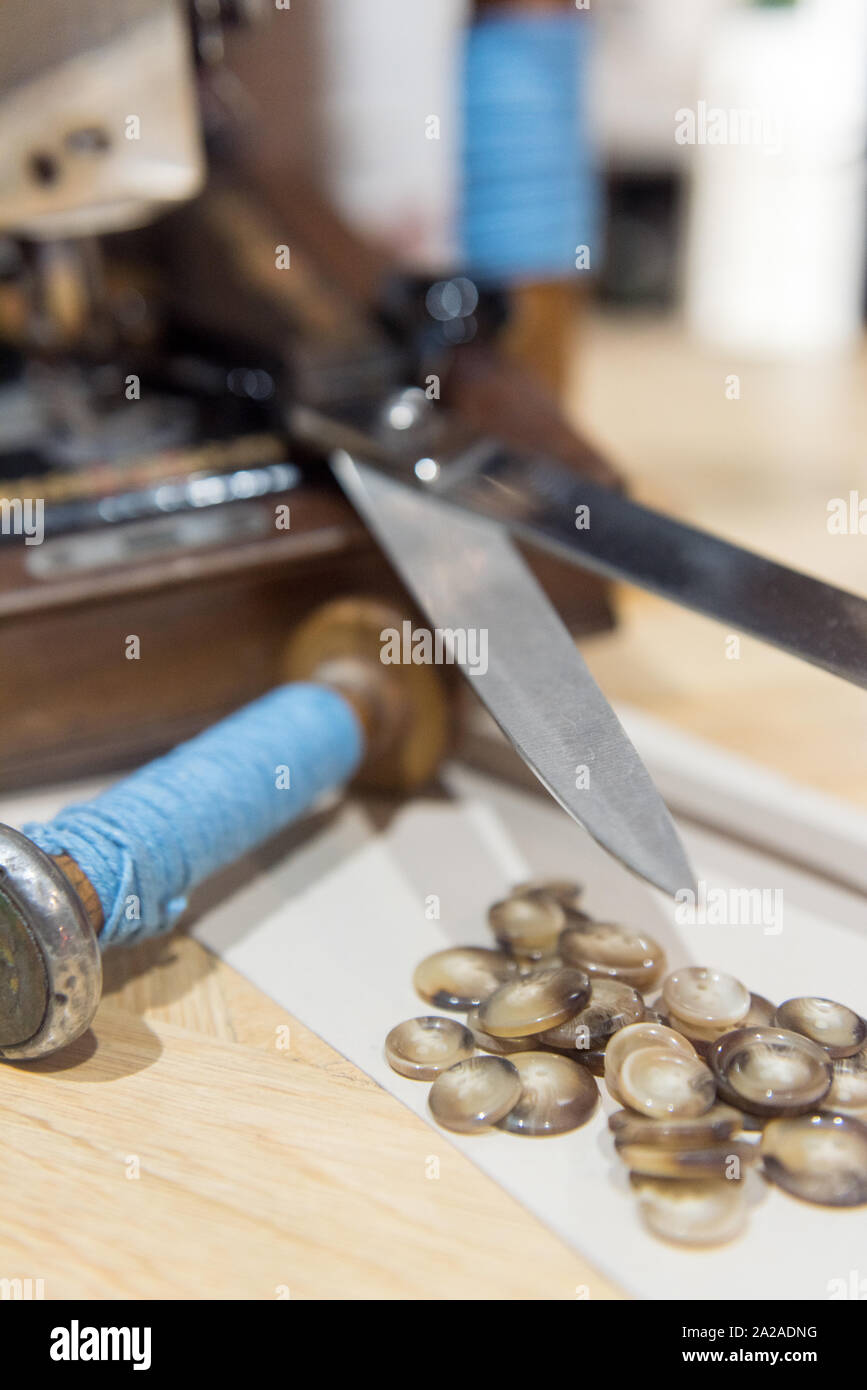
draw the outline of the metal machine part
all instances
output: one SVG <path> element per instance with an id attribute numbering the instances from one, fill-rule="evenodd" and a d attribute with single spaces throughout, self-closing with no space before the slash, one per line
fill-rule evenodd
<path id="1" fill-rule="evenodd" d="M 80 1036 L 88 1028 L 102 994 L 102 965 L 96 936 L 77 893 L 56 863 L 19 832 L 0 825 L 0 1056 L 8 1060 L 29 1059 L 51 1053 Z"/>
<path id="2" fill-rule="evenodd" d="M 189 21 L 178 0 L 113 0 L 109 6 L 97 0 L 30 0 L 26 6 L 6 5 L 0 14 L 0 116 L 4 133 L 0 154 L 0 230 L 41 240 L 86 236 L 141 225 L 167 207 L 194 196 L 204 183 L 204 166 Z"/>

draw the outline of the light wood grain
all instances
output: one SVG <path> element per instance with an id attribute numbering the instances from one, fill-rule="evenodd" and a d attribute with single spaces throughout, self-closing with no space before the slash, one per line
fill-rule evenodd
<path id="1" fill-rule="evenodd" d="M 629 479 L 631 492 L 640 500 L 862 595 L 867 594 L 867 535 L 832 535 L 827 526 L 829 500 L 854 490 L 867 499 L 867 392 L 863 390 L 867 350 L 839 361 L 766 364 L 714 356 L 691 345 L 675 320 L 595 315 L 582 325 L 579 349 L 574 355 L 569 397 L 571 415 Z M 867 806 L 867 706 L 864 691 L 744 636 L 736 660 L 726 654 L 731 629 L 625 586 L 617 592 L 618 630 L 612 637 L 589 638 L 581 648 L 605 693 L 809 786 Z M 739 379 L 739 399 L 728 399 L 725 385 L 732 374 Z"/>
<path id="2" fill-rule="evenodd" d="M 0 1118 L 6 1219 L 0 1250 L 0 1277 L 43 1279 L 46 1297 L 149 1298 L 544 1298 L 609 1297 L 614 1290 L 429 1127 L 240 981 L 193 942 L 184 942 L 176 963 L 204 994 L 199 1018 L 211 1031 L 193 1032 L 104 1002 L 90 1034 L 66 1054 L 64 1071 L 51 1062 L 4 1070 Z M 293 1046 L 283 1055 L 275 1047 L 275 1028 L 288 1024 Z M 245 1044 L 220 1037 L 236 1021 Z M 439 1178 L 428 1178 L 432 1157 L 439 1163 Z M 215 987 L 224 1001 L 215 1009 Z"/>

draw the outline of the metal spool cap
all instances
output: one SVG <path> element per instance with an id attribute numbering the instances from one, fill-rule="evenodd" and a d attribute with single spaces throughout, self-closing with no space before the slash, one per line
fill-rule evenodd
<path id="1" fill-rule="evenodd" d="M 102 993 L 102 966 L 99 945 L 79 897 L 56 863 L 20 832 L 0 824 L 0 1057 L 9 1060 L 30 1059 L 53 1053 L 72 1042 L 89 1027 Z"/>

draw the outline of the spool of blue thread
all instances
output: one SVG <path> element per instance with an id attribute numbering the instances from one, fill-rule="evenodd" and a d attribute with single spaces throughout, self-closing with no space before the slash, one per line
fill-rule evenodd
<path id="1" fill-rule="evenodd" d="M 346 783 L 359 768 L 365 744 L 358 718 L 344 696 L 324 686 L 299 683 L 280 687 L 124 779 L 88 803 L 69 806 L 48 823 L 24 825 L 23 833 L 50 856 L 69 855 L 84 873 L 99 896 L 104 921 L 99 945 L 130 944 L 169 929 L 185 907 L 189 892 L 218 869 L 242 856 L 300 816 L 324 793 Z"/>
<path id="2" fill-rule="evenodd" d="M 468 271 L 481 280 L 545 280 L 575 275 L 578 246 L 598 247 L 600 218 L 598 186 L 587 136 L 586 77 L 591 26 L 585 17 L 569 11 L 484 13 L 467 32 L 461 83 L 463 146 L 459 234 Z"/>
<path id="3" fill-rule="evenodd" d="M 117 943 L 132 943 L 170 929 L 195 885 L 269 838 L 362 770 L 365 782 L 382 790 L 409 790 L 426 782 L 438 764 L 448 740 L 448 707 L 444 687 L 433 667 L 382 662 L 383 638 L 400 625 L 401 617 L 379 600 L 339 599 L 312 613 L 295 632 L 286 654 L 286 672 L 301 679 L 274 690 L 84 804 L 70 806 L 46 824 L 28 824 L 22 832 L 0 824 L 0 1057 L 15 1061 L 48 1055 L 78 1038 L 92 1021 L 102 992 L 101 948 Z"/>

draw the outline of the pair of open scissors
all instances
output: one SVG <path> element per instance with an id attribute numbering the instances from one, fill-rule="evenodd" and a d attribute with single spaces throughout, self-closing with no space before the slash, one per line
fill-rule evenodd
<path id="1" fill-rule="evenodd" d="M 648 772 L 563 624 L 514 544 L 514 538 L 549 550 L 583 568 L 640 586 L 772 644 L 861 686 L 867 686 L 867 601 L 635 503 L 622 494 L 543 457 L 531 455 L 474 432 L 419 387 L 405 387 L 375 404 L 328 411 L 296 403 L 289 413 L 290 433 L 330 453 L 332 471 L 434 628 L 447 632 L 484 631 L 489 658 L 484 673 L 457 657 L 472 686 L 518 752 L 559 804 L 625 866 L 669 894 L 694 885 L 694 876 L 672 819 Z"/>

